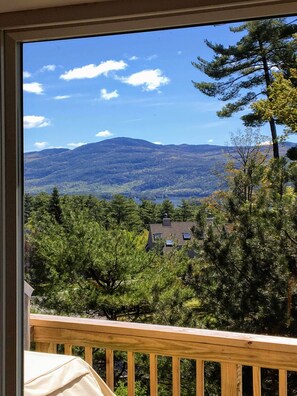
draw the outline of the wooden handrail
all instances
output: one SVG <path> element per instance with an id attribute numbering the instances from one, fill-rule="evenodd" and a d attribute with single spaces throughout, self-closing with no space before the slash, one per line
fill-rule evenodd
<path id="1" fill-rule="evenodd" d="M 154 325 L 69 317 L 31 314 L 32 339 L 36 344 L 38 350 L 53 351 L 53 345 L 62 344 L 86 347 L 88 359 L 90 361 L 90 347 L 96 347 L 107 348 L 109 359 L 111 351 L 128 351 L 130 368 L 128 371 L 133 375 L 134 371 L 134 352 L 141 352 L 151 356 L 150 360 L 154 363 L 154 356 L 169 356 L 173 358 L 174 394 L 178 394 L 179 378 L 179 358 L 195 359 L 199 368 L 199 380 L 203 382 L 203 375 L 201 369 L 204 361 L 221 362 L 222 395 L 237 396 L 241 394 L 241 387 L 238 383 L 240 376 L 241 365 L 252 366 L 254 374 L 254 389 L 257 394 L 261 394 L 259 375 L 259 368 L 272 368 L 280 370 L 280 392 L 286 393 L 286 371 L 297 371 L 297 339 L 289 338 L 206 330 Z M 134 378 L 129 378 L 130 386 L 129 395 L 134 393 Z M 152 394 L 157 394 L 157 386 L 151 384 Z M 110 376 L 110 369 L 107 368 L 110 384 L 114 384 Z M 201 382 L 197 387 L 201 395 Z M 152 373 L 157 377 L 154 366 Z"/>

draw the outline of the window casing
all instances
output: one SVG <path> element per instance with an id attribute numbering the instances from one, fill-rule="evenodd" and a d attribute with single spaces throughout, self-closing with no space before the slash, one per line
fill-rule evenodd
<path id="1" fill-rule="evenodd" d="M 0 72 L 1 126 L 0 141 L 1 145 L 0 176 L 0 250 L 1 254 L 0 273 L 0 396 L 22 395 L 23 379 L 22 355 L 23 345 L 22 341 L 23 285 L 22 258 L 23 253 L 22 220 L 23 173 L 22 168 L 22 120 L 21 67 L 22 63 L 21 48 L 23 42 L 129 32 L 170 27 L 176 27 L 223 22 L 251 19 L 253 18 L 297 14 L 297 2 L 292 0 L 247 0 L 243 1 L 231 0 L 195 0 L 163 2 L 156 0 L 145 1 L 133 0 L 125 2 L 119 0 L 103 1 L 92 4 L 60 7 L 22 12 L 0 14 Z"/>

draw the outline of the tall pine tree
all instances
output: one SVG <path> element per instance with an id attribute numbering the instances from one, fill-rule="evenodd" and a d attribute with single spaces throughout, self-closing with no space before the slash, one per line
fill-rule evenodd
<path id="1" fill-rule="evenodd" d="M 198 56 L 197 62 L 191 62 L 195 67 L 214 80 L 216 82 L 193 82 L 195 87 L 205 94 L 211 97 L 217 97 L 227 104 L 217 113 L 219 117 L 230 117 L 235 113 L 243 110 L 262 97 L 268 97 L 267 89 L 273 81 L 272 71 L 278 69 L 287 74 L 290 68 L 296 65 L 296 52 L 297 46 L 292 34 L 297 29 L 297 25 L 286 23 L 285 19 L 279 18 L 247 22 L 235 27 L 230 27 L 230 32 L 242 34 L 237 44 L 226 46 L 205 40 L 206 45 L 214 52 L 214 57 L 210 62 Z M 260 126 L 265 122 L 261 116 L 253 110 L 241 117 L 246 126 Z M 274 118 L 270 117 L 268 121 L 270 125 L 274 157 L 279 158 L 276 124 Z"/>

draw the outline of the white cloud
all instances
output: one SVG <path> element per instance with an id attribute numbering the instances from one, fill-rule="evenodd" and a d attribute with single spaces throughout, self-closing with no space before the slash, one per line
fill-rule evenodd
<path id="1" fill-rule="evenodd" d="M 140 58 L 136 56 L 132 56 L 128 59 L 131 61 L 134 61 L 139 59 Z"/>
<path id="2" fill-rule="evenodd" d="M 75 68 L 66 72 L 60 76 L 60 79 L 68 80 L 78 79 L 95 78 L 102 74 L 107 76 L 109 72 L 114 71 L 122 70 L 126 68 L 127 64 L 122 60 L 118 61 L 112 60 L 107 60 L 109 61 L 102 62 L 98 65 L 90 64 L 79 68 Z"/>
<path id="3" fill-rule="evenodd" d="M 27 71 L 23 71 L 23 77 L 24 79 L 29 78 L 31 77 L 31 73 Z"/>
<path id="4" fill-rule="evenodd" d="M 265 146 L 272 145 L 272 141 L 270 140 L 266 140 L 268 141 L 264 141 L 258 144 L 261 146 Z"/>
<path id="5" fill-rule="evenodd" d="M 153 144 L 159 145 L 163 145 L 163 143 L 159 141 L 154 141 Z"/>
<path id="6" fill-rule="evenodd" d="M 208 142 L 208 143 L 212 143 L 213 141 L 213 139 L 209 139 Z"/>
<path id="7" fill-rule="evenodd" d="M 109 130 L 106 130 L 98 132 L 95 136 L 98 137 L 108 137 L 113 135 Z"/>
<path id="8" fill-rule="evenodd" d="M 170 81 L 169 77 L 164 76 L 162 71 L 159 69 L 151 69 L 147 70 L 144 70 L 133 74 L 127 77 L 120 77 L 119 79 L 123 82 L 130 85 L 135 86 L 143 86 L 143 91 L 152 91 L 157 89 L 163 85 L 167 85 Z"/>
<path id="9" fill-rule="evenodd" d="M 68 143 L 67 146 L 71 148 L 76 148 L 86 144 L 85 142 L 79 142 L 75 143 L 71 142 L 73 143 Z"/>
<path id="10" fill-rule="evenodd" d="M 156 59 L 158 56 L 156 54 L 152 54 L 154 55 L 147 56 L 145 59 L 149 61 Z"/>
<path id="11" fill-rule="evenodd" d="M 29 115 L 28 116 L 24 116 L 23 120 L 24 126 L 25 129 L 40 128 L 45 127 L 50 125 L 50 121 L 44 117 L 43 116 Z"/>
<path id="12" fill-rule="evenodd" d="M 48 143 L 46 142 L 35 142 L 34 145 L 38 150 L 41 150 L 47 147 L 48 145 Z"/>
<path id="13" fill-rule="evenodd" d="M 37 82 L 34 82 L 30 83 L 24 83 L 23 85 L 23 89 L 25 92 L 32 93 L 39 95 L 43 94 L 44 91 L 43 88 L 42 84 Z"/>
<path id="14" fill-rule="evenodd" d="M 52 64 L 47 64 L 49 65 L 44 65 L 40 70 L 41 72 L 50 71 L 55 71 L 56 67 L 56 65 Z"/>
<path id="15" fill-rule="evenodd" d="M 100 94 L 101 92 L 101 98 L 105 100 L 108 100 L 119 97 L 118 91 L 116 90 L 115 90 L 111 92 L 107 92 L 107 90 L 105 89 L 101 89 Z"/>
<path id="16" fill-rule="evenodd" d="M 53 97 L 53 99 L 58 100 L 62 100 L 67 99 L 71 97 L 70 95 L 60 95 Z"/>

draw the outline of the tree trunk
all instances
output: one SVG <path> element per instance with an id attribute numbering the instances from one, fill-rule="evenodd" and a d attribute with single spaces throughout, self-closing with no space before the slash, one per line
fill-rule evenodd
<path id="1" fill-rule="evenodd" d="M 277 139 L 277 134 L 275 121 L 272 117 L 269 122 L 270 126 L 271 133 L 273 146 L 273 154 L 274 158 L 279 158 L 279 147 Z"/>
<path id="2" fill-rule="evenodd" d="M 272 140 L 273 146 L 273 154 L 274 158 L 279 158 L 279 147 L 277 138 L 277 134 L 275 121 L 272 117 L 269 122 L 270 126 Z M 260 39 L 259 42 L 259 46 L 262 52 L 262 59 L 264 72 L 265 76 L 266 88 L 268 88 L 272 81 L 271 80 L 270 74 L 269 72 L 268 61 L 264 52 L 263 44 Z M 270 99 L 267 93 L 268 100 L 271 100 Z"/>

